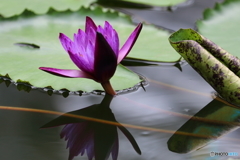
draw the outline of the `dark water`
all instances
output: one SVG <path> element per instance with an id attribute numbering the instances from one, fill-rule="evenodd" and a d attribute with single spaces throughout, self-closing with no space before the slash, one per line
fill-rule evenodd
<path id="1" fill-rule="evenodd" d="M 212 96 L 214 91 L 187 63 L 182 65 L 182 71 L 175 67 L 161 64 L 157 66 L 138 66 L 129 68 L 147 78 L 149 85 L 145 87 L 146 91 L 141 88 L 137 91 L 130 93 L 120 95 L 112 99 L 111 108 L 117 121 L 123 124 L 131 124 L 131 127 L 126 127 L 134 137 L 142 151 L 142 155 L 138 155 L 134 150 L 127 138 L 119 130 L 119 160 L 157 160 L 166 159 L 183 160 L 187 159 L 202 160 L 227 159 L 230 157 L 209 157 L 210 151 L 219 152 L 238 152 L 240 155 L 240 130 L 232 124 L 230 128 L 237 130 L 232 131 L 226 130 L 225 134 L 199 150 L 181 154 L 169 151 L 167 143 L 172 134 L 177 130 L 193 116 L 205 107 L 209 103 L 213 100 Z M 1 119 L 0 124 L 1 131 L 0 134 L 0 159 L 3 160 L 66 160 L 68 157 L 68 152 L 65 141 L 59 137 L 62 126 L 45 129 L 38 129 L 42 126 L 58 116 L 53 114 L 1 109 L 0 114 Z M 32 109 L 38 109 L 62 112 L 64 113 L 80 109 L 95 104 L 99 104 L 104 97 L 100 95 L 92 95 L 79 97 L 74 95 L 65 98 L 60 95 L 54 95 L 50 96 L 43 92 L 37 90 L 33 90 L 29 93 L 22 91 L 18 91 L 16 87 L 12 83 L 8 88 L 3 82 L 0 86 L 0 106 L 22 107 Z M 215 1 L 197 0 L 192 5 L 181 7 L 173 12 L 142 10 L 141 11 L 128 9 L 128 12 L 140 15 L 145 19 L 153 22 L 157 25 L 176 30 L 179 28 L 193 28 L 195 20 L 201 17 L 201 13 L 204 8 L 208 7 L 212 7 Z M 221 108 L 215 110 L 220 113 L 215 116 L 224 120 L 227 119 L 224 111 L 238 113 L 238 109 L 229 108 L 221 111 Z M 73 158 L 81 160 L 87 159 L 86 155 Z M 239 122 L 238 115 L 235 115 L 236 118 L 229 122 Z M 195 13 L 189 17 L 191 12 Z M 190 129 L 195 126 L 189 126 Z M 225 128 L 221 124 L 220 127 Z"/>

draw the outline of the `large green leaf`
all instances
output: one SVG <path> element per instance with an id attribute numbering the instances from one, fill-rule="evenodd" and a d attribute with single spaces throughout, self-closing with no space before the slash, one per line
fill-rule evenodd
<path id="1" fill-rule="evenodd" d="M 180 56 L 173 50 L 171 46 L 167 40 L 170 34 L 166 31 L 159 30 L 152 26 L 150 26 L 144 25 L 143 29 L 135 45 L 130 53 L 127 57 L 136 59 L 152 61 L 167 62 L 174 62 L 179 60 Z"/>
<path id="2" fill-rule="evenodd" d="M 169 41 L 174 49 L 198 72 L 224 99 L 236 105 L 240 105 L 240 81 L 239 76 L 240 72 L 240 59 L 232 55 L 214 43 L 210 40 L 202 36 L 194 30 L 190 29 L 180 29 L 172 34 L 169 38 Z"/>
<path id="3" fill-rule="evenodd" d="M 26 9 L 30 11 L 32 11 L 37 14 L 42 14 L 47 13 L 47 11 L 51 8 L 52 8 L 58 11 L 63 11 L 69 9 L 73 10 L 71 11 L 75 11 L 77 10 L 81 7 L 89 7 L 91 3 L 95 2 L 97 0 L 52 0 L 48 1 L 44 0 L 20 0 L 22 1 L 16 0 L 0 0 L 0 14 L 4 17 L 9 17 L 20 14 Z M 175 5 L 183 2 L 187 0 L 155 0 L 151 1 L 139 0 L 130 0 L 130 2 L 142 3 L 144 4 L 153 5 L 164 6 Z"/>
<path id="4" fill-rule="evenodd" d="M 91 15 L 97 18 L 93 19 L 99 24 L 103 25 L 104 20 L 108 20 L 117 30 L 121 38 L 121 45 L 123 44 L 130 34 L 134 29 L 134 27 L 130 21 L 130 19 L 125 16 L 121 16 L 117 13 L 103 13 L 101 9 L 97 8 L 99 9 L 93 11 L 88 9 L 82 9 L 78 12 L 73 13 L 68 11 L 57 14 L 57 12 L 53 10 L 49 10 L 48 16 L 44 15 L 38 16 L 32 16 L 28 18 L 27 17 L 32 12 L 26 11 L 20 17 L 16 17 L 11 19 L 14 23 L 16 29 L 20 27 L 18 23 L 21 25 L 27 25 L 26 23 L 35 24 L 27 26 L 33 28 L 39 26 L 45 26 L 40 30 L 48 29 L 48 36 L 56 41 L 57 34 L 55 33 L 61 32 L 68 33 L 68 36 L 72 37 L 73 33 L 77 31 L 78 28 L 84 28 L 85 18 L 86 15 Z M 168 62 L 172 62 L 177 61 L 180 57 L 171 47 L 167 40 L 170 34 L 166 31 L 158 29 L 153 26 L 148 25 L 144 25 L 143 30 L 140 35 L 136 43 L 128 57 L 129 58 L 152 61 Z M 2 23 L 6 26 L 8 24 L 4 18 Z M 43 23 L 47 23 L 51 20 L 51 24 L 47 25 L 43 25 Z M 18 32 L 25 32 L 27 29 Z M 63 24 L 62 27 L 57 24 Z M 50 31 L 55 29 L 55 32 Z M 39 18 L 42 21 L 38 21 Z M 59 46 L 59 43 L 55 44 Z M 67 29 L 70 27 L 72 29 Z M 71 26 L 68 25 L 71 24 Z"/>
<path id="5" fill-rule="evenodd" d="M 12 16 L 21 14 L 25 9 L 27 9 L 34 12 L 34 13 L 41 14 L 47 13 L 50 7 L 56 10 L 61 11 L 65 10 L 70 9 L 74 11 L 78 10 L 81 6 L 87 7 L 96 0 L 48 0 L 50 1 L 42 0 L 0 0 L 0 15 L 4 16 L 5 17 L 10 17 Z"/>
<path id="6" fill-rule="evenodd" d="M 66 69 L 77 69 L 77 67 L 73 64 L 68 55 L 62 47 L 58 39 L 59 32 L 66 33 L 69 37 L 73 37 L 73 33 L 77 32 L 78 28 L 84 28 L 86 15 L 90 16 L 95 20 L 97 24 L 103 24 L 104 20 L 107 20 L 113 23 L 114 25 L 119 24 L 116 30 L 121 30 L 120 37 L 125 39 L 131 32 L 135 26 L 130 24 L 127 18 L 119 17 L 117 13 L 109 14 L 111 13 L 103 13 L 101 9 L 92 10 L 86 9 L 82 9 L 79 11 L 73 13 L 69 11 L 61 13 L 53 11 L 47 15 L 43 15 L 37 16 L 33 14 L 27 13 L 17 18 L 6 19 L 0 20 L 0 29 L 1 33 L 0 46 L 1 50 L 0 51 L 1 58 L 0 59 L 0 75 L 5 76 L 9 76 L 13 81 L 30 83 L 32 85 L 36 87 L 51 87 L 56 90 L 65 89 L 72 91 L 79 91 L 77 90 L 88 91 L 102 89 L 101 85 L 92 80 L 79 78 L 64 78 L 51 75 L 40 70 L 38 68 L 42 66 L 45 67 L 50 67 Z M 138 76 L 124 67 L 120 65 L 111 81 L 114 89 L 119 90 L 131 87 L 138 83 L 140 81 Z M 20 42 L 32 43 L 40 46 L 40 48 L 36 48 L 22 47 L 14 44 Z"/>
<path id="7" fill-rule="evenodd" d="M 226 0 L 221 4 L 216 4 L 214 8 L 215 9 L 209 9 L 204 12 L 204 19 L 200 21 L 197 22 L 198 31 L 204 36 L 211 40 L 226 50 L 230 53 L 236 56 L 240 57 L 240 44 L 239 46 L 240 38 L 240 28 L 239 30 L 240 22 L 240 17 L 239 19 L 240 11 L 240 0 Z"/>
<path id="8" fill-rule="evenodd" d="M 84 29 L 86 15 L 91 17 L 95 20 L 96 24 L 103 24 L 105 20 L 109 21 L 114 27 L 118 31 L 122 45 L 129 35 L 134 30 L 135 26 L 131 24 L 129 18 L 125 16 L 121 16 L 117 13 L 102 12 L 101 7 L 93 10 L 89 9 L 81 9 L 76 12 L 67 11 L 59 13 L 53 10 L 46 15 L 36 15 L 30 12 L 26 12 L 22 15 L 18 17 L 3 19 L 0 22 L 0 28 L 1 34 L 0 45 L 1 49 L 0 52 L 1 56 L 0 63 L 1 63 L 0 74 L 4 76 L 8 75 L 13 81 L 26 82 L 38 87 L 51 87 L 57 90 L 64 88 L 71 91 L 75 91 L 79 90 L 86 91 L 101 89 L 101 86 L 92 80 L 84 79 L 71 79 L 58 77 L 51 75 L 39 70 L 38 67 L 50 67 L 66 69 L 75 69 L 76 67 L 71 61 L 59 42 L 58 38 L 59 32 L 61 32 L 71 37 L 77 32 L 78 28 Z M 169 34 L 150 26 L 144 26 L 143 30 L 141 34 L 129 56 L 140 59 L 145 59 L 157 61 L 175 61 L 180 57 L 171 47 L 166 40 Z M 111 80 L 113 85 L 114 89 L 119 90 L 134 86 L 134 85 L 140 81 L 137 75 L 134 74 L 122 66 L 119 66 L 115 75 Z M 20 42 L 29 43 L 39 45 L 41 49 L 34 49 L 25 47 L 21 47 L 13 44 Z"/>
<path id="9" fill-rule="evenodd" d="M 187 0 L 153 0 L 149 1 L 143 0 L 124 0 L 127 1 L 132 2 L 145 4 L 149 5 L 162 6 L 169 6 L 174 5 L 185 2 Z"/>

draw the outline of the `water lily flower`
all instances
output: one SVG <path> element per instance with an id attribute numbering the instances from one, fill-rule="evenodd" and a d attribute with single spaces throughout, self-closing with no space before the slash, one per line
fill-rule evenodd
<path id="1" fill-rule="evenodd" d="M 39 69 L 58 76 L 73 78 L 85 78 L 92 79 L 97 82 L 101 83 L 101 84 L 106 92 L 111 95 L 115 95 L 116 94 L 111 85 L 109 81 L 114 74 L 117 66 L 128 54 L 132 48 L 138 37 L 142 28 L 142 23 L 139 24 L 131 34 L 120 50 L 119 47 L 119 39 L 118 34 L 114 28 L 108 23 L 110 22 L 105 21 L 104 27 L 96 25 L 90 17 L 86 17 L 85 32 L 79 28 L 78 33 L 74 34 L 73 41 L 61 32 L 59 38 L 61 43 L 63 47 L 68 53 L 71 59 L 74 63 L 80 70 L 66 69 L 60 69 L 45 67 L 40 67 Z"/>

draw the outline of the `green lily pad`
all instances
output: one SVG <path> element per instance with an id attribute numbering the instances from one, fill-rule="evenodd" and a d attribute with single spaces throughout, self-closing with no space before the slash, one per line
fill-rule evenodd
<path id="1" fill-rule="evenodd" d="M 152 61 L 161 62 L 174 62 L 179 61 L 180 57 L 180 55 L 175 52 L 167 40 L 170 35 L 169 32 L 158 29 L 154 28 L 156 27 L 150 26 L 144 25 L 144 26 L 137 41 L 129 55 L 126 57 L 130 58 L 142 60 Z M 119 27 L 120 34 L 121 36 L 121 30 Z M 118 27 L 117 25 L 116 28 Z"/>
<path id="2" fill-rule="evenodd" d="M 168 6 L 177 5 L 177 4 L 185 2 L 187 0 L 153 0 L 149 1 L 143 0 L 124 0 L 127 1 L 136 3 L 140 3 L 148 5 L 159 6 Z"/>
<path id="3" fill-rule="evenodd" d="M 95 0 L 52 0 L 48 1 L 42 0 L 20 0 L 22 1 L 14 0 L 9 0 L 5 1 L 1 0 L 0 11 L 0 15 L 4 17 L 11 17 L 17 15 L 19 15 L 24 12 L 25 8 L 26 9 L 33 12 L 37 14 L 43 14 L 47 13 L 50 8 L 51 8 L 58 11 L 63 11 L 69 9 L 73 11 L 76 11 L 82 7 L 88 7 L 93 3 L 97 1 Z M 129 0 L 129 2 L 132 2 L 145 4 L 149 5 L 166 6 L 175 5 L 187 1 L 185 0 L 164 0 L 158 1 L 160 0 L 154 0 L 146 2 L 145 0 Z M 105 1 L 103 0 L 98 0 L 101 1 Z M 111 0 L 110 4 L 111 2 L 114 0 Z"/>
<path id="4" fill-rule="evenodd" d="M 0 44 L 0 53 L 1 57 L 0 62 L 1 66 L 0 71 L 0 75 L 7 76 L 16 82 L 21 82 L 28 83 L 36 87 L 49 87 L 55 89 L 55 90 L 66 89 L 70 91 L 84 91 L 101 90 L 102 88 L 100 84 L 88 79 L 76 78 L 64 78 L 51 75 L 38 69 L 40 67 L 49 67 L 65 69 L 77 69 L 61 45 L 58 38 L 59 32 L 63 33 L 70 37 L 73 37 L 73 33 L 76 33 L 79 28 L 84 29 L 85 25 L 85 17 L 90 16 L 98 24 L 103 25 L 104 21 L 106 20 L 110 22 L 118 32 L 122 45 L 134 29 L 136 26 L 132 24 L 129 18 L 118 13 L 103 12 L 101 8 L 91 9 L 85 9 L 83 8 L 76 12 L 67 11 L 61 12 L 52 11 L 45 15 L 36 15 L 28 11 L 23 13 L 21 16 L 12 18 L 0 19 L 0 26 L 1 35 Z M 145 59 L 157 61 L 174 61 L 178 60 L 180 56 L 173 50 L 166 40 L 168 36 L 167 32 L 159 30 L 151 26 L 144 26 L 139 38 L 129 55 L 129 57 L 141 59 Z M 122 90 L 133 86 L 140 82 L 139 77 L 124 67 L 120 65 L 111 81 L 111 82 L 115 90 Z M 13 45 L 17 43 L 19 45 Z"/>
<path id="5" fill-rule="evenodd" d="M 229 52 L 230 53 L 236 56 L 240 57 L 240 48 L 239 44 L 240 40 L 240 28 L 239 30 L 240 22 L 240 17 L 239 19 L 240 11 L 240 0 L 225 0 L 224 2 L 220 4 L 216 4 L 214 8 L 212 9 L 207 9 L 204 13 L 204 19 L 197 22 L 198 31 L 204 36 L 206 37 Z"/>
<path id="6" fill-rule="evenodd" d="M 50 67 L 66 69 L 77 69 L 61 45 L 58 38 L 59 32 L 64 33 L 71 37 L 77 32 L 78 28 L 84 28 L 85 22 L 85 16 L 87 15 L 93 18 L 97 24 L 103 24 L 104 20 L 108 20 L 114 24 L 120 24 L 117 30 L 123 29 L 122 33 L 127 37 L 135 27 L 129 23 L 127 18 L 119 17 L 117 13 L 103 13 L 101 9 L 92 10 L 88 9 L 82 9 L 77 12 L 72 12 L 68 11 L 60 13 L 52 11 L 52 12 L 46 15 L 38 15 L 27 13 L 22 15 L 17 18 L 2 19 L 0 22 L 1 37 L 0 42 L 0 56 L 1 54 L 0 63 L 1 64 L 0 71 L 0 75 L 9 77 L 16 82 L 27 83 L 37 87 L 49 87 L 55 89 L 55 90 L 66 89 L 70 91 L 83 91 L 102 90 L 101 85 L 92 80 L 80 78 L 63 78 L 49 74 L 38 69 L 40 67 Z M 121 65 L 119 65 L 115 74 L 111 80 L 114 90 L 120 90 L 125 89 L 135 85 L 141 81 L 137 75 Z"/>
<path id="7" fill-rule="evenodd" d="M 16 0 L 8 0 L 6 1 L 1 1 L 0 10 L 0 15 L 2 15 L 4 17 L 10 17 L 12 16 L 21 14 L 25 9 L 32 11 L 37 14 L 43 14 L 47 13 L 50 8 L 52 8 L 58 11 L 63 11 L 69 9 L 70 9 L 73 11 L 75 11 L 82 7 L 89 7 L 91 3 L 95 2 L 95 0 L 52 0 L 48 1 L 42 0 L 20 0 L 22 1 Z"/>

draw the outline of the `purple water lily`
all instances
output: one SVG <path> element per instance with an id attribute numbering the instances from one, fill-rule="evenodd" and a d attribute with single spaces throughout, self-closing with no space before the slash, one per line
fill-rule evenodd
<path id="1" fill-rule="evenodd" d="M 60 69 L 44 67 L 40 67 L 39 69 L 58 76 L 73 78 L 87 78 L 95 80 L 97 82 L 101 83 L 104 89 L 108 94 L 112 95 L 116 94 L 111 85 L 109 81 L 114 74 L 117 66 L 128 54 L 132 48 L 135 42 L 139 35 L 142 28 L 142 23 L 139 24 L 131 34 L 125 43 L 119 51 L 119 40 L 117 32 L 113 28 L 106 20 L 104 27 L 96 25 L 90 17 L 86 17 L 86 21 L 85 32 L 83 30 L 79 29 L 77 34 L 74 34 L 74 38 L 73 41 L 66 36 L 62 33 L 60 33 L 59 38 L 61 43 L 63 47 L 68 53 L 71 59 L 80 70 L 64 69 Z"/>

